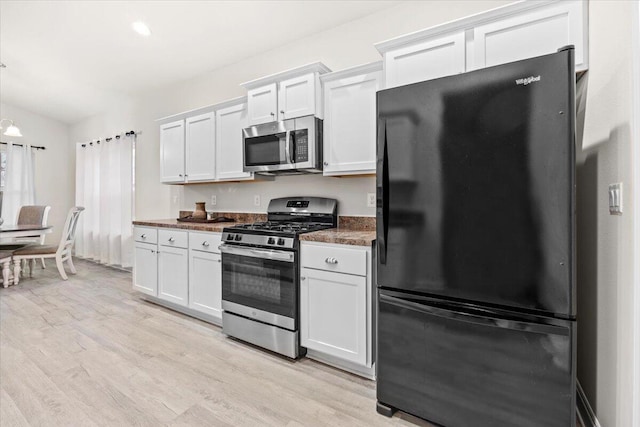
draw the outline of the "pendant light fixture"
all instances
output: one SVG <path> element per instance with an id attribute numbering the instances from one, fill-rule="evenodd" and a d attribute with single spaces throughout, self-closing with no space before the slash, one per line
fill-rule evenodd
<path id="1" fill-rule="evenodd" d="M 15 125 L 13 120 L 7 119 L 1 119 L 0 122 L 0 130 L 3 130 L 2 125 L 1 127 L 2 122 L 6 121 L 10 122 L 10 125 L 9 125 L 4 133 L 4 135 L 12 137 L 22 137 L 22 135 L 20 129 Z"/>

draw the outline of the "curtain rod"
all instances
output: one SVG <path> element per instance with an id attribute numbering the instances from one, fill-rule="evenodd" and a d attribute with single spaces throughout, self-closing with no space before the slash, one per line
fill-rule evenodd
<path id="1" fill-rule="evenodd" d="M 33 149 L 40 150 L 46 150 L 46 147 L 42 146 L 33 146 L 32 144 L 31 148 Z M 23 146 L 23 144 L 17 143 L 13 143 L 13 145 L 19 146 Z M 7 142 L 1 141 L 0 144 L 4 144 L 5 145 L 10 144 Z"/>
<path id="2" fill-rule="evenodd" d="M 105 141 L 108 142 L 112 140 L 113 138 L 120 139 L 122 135 L 129 136 L 134 135 L 134 136 L 138 135 L 142 133 L 142 131 L 137 131 L 130 130 L 132 131 L 125 132 L 122 134 L 118 134 L 113 137 L 104 138 Z M 100 145 L 101 141 L 102 140 L 97 140 L 97 141 L 93 141 L 88 143 L 84 143 L 80 146 L 85 147 L 88 145 L 93 146 L 93 143 L 95 142 Z"/>

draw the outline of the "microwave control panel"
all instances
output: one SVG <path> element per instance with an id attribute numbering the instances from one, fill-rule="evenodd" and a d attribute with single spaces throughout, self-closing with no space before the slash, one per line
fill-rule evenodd
<path id="1" fill-rule="evenodd" d="M 309 154 L 308 151 L 308 138 L 307 131 L 295 131 L 295 163 L 299 163 L 308 161 Z"/>

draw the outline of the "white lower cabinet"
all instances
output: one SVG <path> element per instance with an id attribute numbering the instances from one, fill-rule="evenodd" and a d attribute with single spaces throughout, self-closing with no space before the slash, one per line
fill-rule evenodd
<path id="1" fill-rule="evenodd" d="M 149 243 L 135 242 L 134 247 L 134 255 L 135 259 L 133 271 L 133 288 L 138 291 L 153 296 L 157 296 L 158 286 L 157 276 L 158 274 L 158 264 L 157 245 L 154 243 Z"/>
<path id="2" fill-rule="evenodd" d="M 188 250 L 184 248 L 179 248 L 164 246 L 160 246 L 158 257 L 158 298 L 183 306 L 188 306 Z"/>
<path id="3" fill-rule="evenodd" d="M 221 321 L 222 315 L 221 303 L 222 293 L 221 284 L 222 280 L 221 261 L 221 255 L 217 253 L 204 252 L 190 249 L 189 254 L 189 307 L 200 312 L 210 315 Z"/>
<path id="4" fill-rule="evenodd" d="M 301 320 L 301 329 L 302 345 L 351 362 L 366 365 L 368 353 L 367 348 L 367 282 L 366 277 L 302 268 L 301 297 L 304 315 Z"/>
<path id="5" fill-rule="evenodd" d="M 158 228 L 135 226 L 134 231 L 134 248 L 135 256 L 133 276 L 133 289 L 150 296 L 149 300 L 159 304 L 166 302 L 168 307 L 212 323 L 221 324 L 222 273 L 221 266 L 221 256 L 218 249 L 221 239 L 221 233 L 186 231 L 167 228 Z"/>
<path id="6" fill-rule="evenodd" d="M 370 378 L 374 376 L 373 361 L 373 293 L 371 277 L 371 248 L 311 242 L 301 242 L 301 269 L 300 310 L 301 344 L 308 349 L 307 356 Z"/>

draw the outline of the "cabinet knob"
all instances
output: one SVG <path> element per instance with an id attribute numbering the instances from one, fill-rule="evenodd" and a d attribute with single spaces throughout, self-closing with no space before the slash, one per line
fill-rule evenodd
<path id="1" fill-rule="evenodd" d="M 325 262 L 329 264 L 337 264 L 338 262 L 339 261 L 335 258 L 333 257 L 329 257 L 325 259 Z"/>
<path id="2" fill-rule="evenodd" d="M 211 245 L 207 242 L 209 241 L 204 241 L 202 244 L 202 246 L 207 247 L 208 247 Z"/>
<path id="3" fill-rule="evenodd" d="M 285 113 L 285 111 L 284 110 L 280 110 L 280 113 L 284 115 Z"/>
<path id="4" fill-rule="evenodd" d="M 271 116 L 275 116 L 275 113 L 271 112 L 270 114 Z"/>
<path id="5" fill-rule="evenodd" d="M 324 166 L 328 166 L 329 165 L 328 162 L 324 161 L 326 162 L 323 162 Z"/>
<path id="6" fill-rule="evenodd" d="M 167 240 L 170 242 L 174 242 L 175 241 L 174 237 L 171 237 Z"/>
<path id="7" fill-rule="evenodd" d="M 180 174 L 177 176 L 182 177 L 183 177 L 183 174 Z"/>
<path id="8" fill-rule="evenodd" d="M 302 281 L 306 280 L 306 277 L 301 277 L 300 280 Z"/>
<path id="9" fill-rule="evenodd" d="M 142 239 L 146 239 L 146 234 L 143 234 L 140 236 Z"/>
<path id="10" fill-rule="evenodd" d="M 222 262 L 221 259 L 218 259 L 217 262 L 220 263 Z"/>

